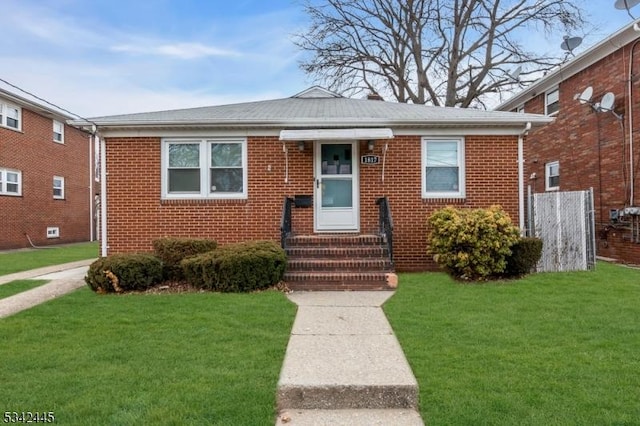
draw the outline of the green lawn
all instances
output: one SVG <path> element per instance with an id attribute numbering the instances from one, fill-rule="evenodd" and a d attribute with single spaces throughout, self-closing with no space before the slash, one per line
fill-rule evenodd
<path id="1" fill-rule="evenodd" d="M 456 283 L 444 274 L 402 274 L 397 294 L 385 305 L 385 310 L 419 382 L 421 415 L 429 425 L 583 425 L 587 424 L 616 425 L 640 425 L 640 271 L 599 262 L 596 272 L 537 274 L 515 282 L 476 284 Z"/>
<path id="2" fill-rule="evenodd" d="M 282 293 L 270 291 L 252 294 L 230 294 L 198 293 L 155 295 L 98 295 L 85 288 L 68 295 L 7 318 L 0 320 L 0 400 L 5 411 L 54 411 L 58 423 L 68 425 L 208 424 L 217 425 L 266 425 L 274 423 L 276 386 L 296 308 Z"/>
<path id="3" fill-rule="evenodd" d="M 17 280 L 1 285 L 0 286 L 0 299 L 6 298 L 42 285 L 48 282 L 48 280 Z"/>
<path id="4" fill-rule="evenodd" d="M 97 258 L 99 255 L 98 242 L 83 243 L 55 246 L 51 246 L 48 248 L 16 251 L 0 252 L 0 276 L 36 268 L 87 259 Z"/>

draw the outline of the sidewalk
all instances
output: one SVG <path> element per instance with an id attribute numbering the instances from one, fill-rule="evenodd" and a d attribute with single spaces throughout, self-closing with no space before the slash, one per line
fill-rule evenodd
<path id="1" fill-rule="evenodd" d="M 89 266 L 95 259 L 90 259 L 58 265 L 57 265 L 1 276 L 0 277 L 0 285 L 16 280 L 35 279 L 39 279 L 50 280 L 50 282 L 41 286 L 32 289 L 0 300 L 0 319 L 9 316 L 36 305 L 47 301 L 68 293 L 85 285 L 84 278 Z"/>
<path id="2" fill-rule="evenodd" d="M 299 305 L 281 372 L 277 392 L 277 402 L 279 413 L 276 425 L 399 425 L 416 426 L 424 424 L 418 412 L 418 384 L 381 307 L 394 292 L 380 291 L 373 292 L 359 291 L 355 292 L 301 292 L 289 294 L 289 299 Z"/>

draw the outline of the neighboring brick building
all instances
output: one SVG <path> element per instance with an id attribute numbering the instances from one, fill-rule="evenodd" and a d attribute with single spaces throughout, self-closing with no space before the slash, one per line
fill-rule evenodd
<path id="1" fill-rule="evenodd" d="M 467 207 L 503 206 L 516 224 L 521 223 L 523 188 L 519 188 L 519 147 L 528 124 L 537 127 L 552 120 L 539 115 L 461 109 L 344 98 L 316 86 L 290 98 L 222 106 L 94 118 L 103 139 L 106 181 L 103 203 L 106 207 L 106 237 L 101 254 L 151 250 L 152 240 L 162 236 L 208 237 L 223 243 L 254 239 L 279 240 L 284 198 L 298 196 L 298 204 L 311 201 L 309 208 L 292 207 L 293 235 L 358 234 L 377 234 L 379 229 L 377 198 L 387 196 L 395 225 L 393 237 L 396 269 L 401 270 L 423 270 L 435 267 L 427 251 L 427 216 L 436 209 L 450 204 Z"/>
<path id="2" fill-rule="evenodd" d="M 0 89 L 0 215 L 3 225 L 0 229 L 0 249 L 19 248 L 86 241 L 91 239 L 93 197 L 91 187 L 93 185 L 90 134 L 66 124 L 70 116 L 4 89 Z"/>
<path id="3" fill-rule="evenodd" d="M 640 198 L 639 182 L 640 164 L 640 81 L 640 34 L 631 24 L 572 59 L 530 86 L 516 96 L 499 106 L 497 110 L 544 114 L 556 117 L 552 124 L 530 132 L 525 144 L 526 176 L 533 192 L 587 190 L 593 187 L 597 240 L 597 254 L 624 262 L 640 264 Z M 602 104 L 615 97 L 611 110 L 602 108 Z M 590 99 L 580 99 L 582 93 Z"/>

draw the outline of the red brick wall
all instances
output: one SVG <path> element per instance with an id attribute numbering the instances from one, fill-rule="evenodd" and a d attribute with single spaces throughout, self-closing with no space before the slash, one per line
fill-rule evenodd
<path id="1" fill-rule="evenodd" d="M 89 168 L 91 163 L 89 157 L 89 135 L 65 124 L 63 144 L 53 142 L 52 127 L 52 120 L 22 107 L 22 132 L 0 127 L 0 167 L 22 171 L 22 197 L 0 196 L 0 210 L 3 223 L 0 232 L 0 249 L 28 247 L 29 243 L 25 235 L 29 236 L 35 245 L 45 245 L 86 241 L 90 240 L 90 211 Z M 53 175 L 65 177 L 65 200 L 54 200 L 52 191 Z M 60 238 L 48 239 L 45 230 L 50 226 L 60 227 Z"/>
<path id="2" fill-rule="evenodd" d="M 107 138 L 108 252 L 150 251 L 152 240 L 162 236 L 205 237 L 215 239 L 222 244 L 249 239 L 278 239 L 283 197 L 299 194 L 312 195 L 314 190 L 313 159 L 313 144 L 307 141 L 305 151 L 298 151 L 297 144 L 289 142 L 289 182 L 285 183 L 285 156 L 277 137 L 251 137 L 248 141 L 248 185 L 249 195 L 247 200 L 185 200 L 175 201 L 161 200 L 161 138 Z M 435 267 L 426 251 L 427 216 L 436 209 L 449 203 L 445 200 L 421 200 L 421 138 L 417 136 L 399 136 L 390 141 L 386 160 L 384 185 L 382 181 L 382 165 L 360 166 L 361 233 L 374 233 L 378 229 L 376 198 L 385 195 L 389 197 L 395 224 L 396 265 L 398 270 L 423 270 Z M 476 136 L 465 140 L 467 199 L 448 201 L 464 207 L 484 207 L 494 204 L 501 204 L 517 224 L 518 218 L 517 161 L 517 136 Z M 293 229 L 296 234 L 313 234 L 313 208 L 293 208 Z M 378 140 L 374 152 L 382 156 L 384 142 Z M 367 152 L 366 142 L 360 142 L 360 154 Z"/>
<path id="3" fill-rule="evenodd" d="M 560 161 L 560 190 L 565 191 L 593 189 L 596 218 L 597 244 L 598 255 L 614 258 L 624 262 L 640 264 L 640 244 L 630 241 L 631 232 L 626 226 L 616 225 L 612 227 L 609 218 L 609 209 L 621 209 L 629 204 L 629 172 L 628 168 L 629 136 L 629 121 L 627 87 L 630 46 L 626 46 L 560 84 L 560 110 L 554 123 L 532 132 L 527 139 L 525 149 L 527 162 L 525 178 L 535 192 L 545 192 L 545 164 L 556 160 Z M 640 97 L 640 82 L 636 81 L 632 83 L 635 102 L 633 111 L 635 176 L 635 206 L 640 205 L 640 193 L 638 189 L 640 169 L 640 108 L 637 101 Z M 588 86 L 593 86 L 593 101 L 598 103 L 606 92 L 612 92 L 616 95 L 615 111 L 626 118 L 622 121 L 618 120 L 612 113 L 596 112 L 587 104 L 581 104 L 573 98 Z M 544 94 L 539 94 L 525 104 L 525 112 L 544 113 Z M 640 71 L 640 52 L 636 52 L 633 66 L 636 76 Z M 533 172 L 538 178 L 528 180 Z"/>

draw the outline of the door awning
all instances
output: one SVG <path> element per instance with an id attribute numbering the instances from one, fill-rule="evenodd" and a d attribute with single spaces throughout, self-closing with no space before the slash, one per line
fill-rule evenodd
<path id="1" fill-rule="evenodd" d="M 368 140 L 391 139 L 395 136 L 390 128 L 348 128 L 346 129 L 312 129 L 290 130 L 281 130 L 279 139 L 283 141 L 297 141 L 320 140 Z"/>

